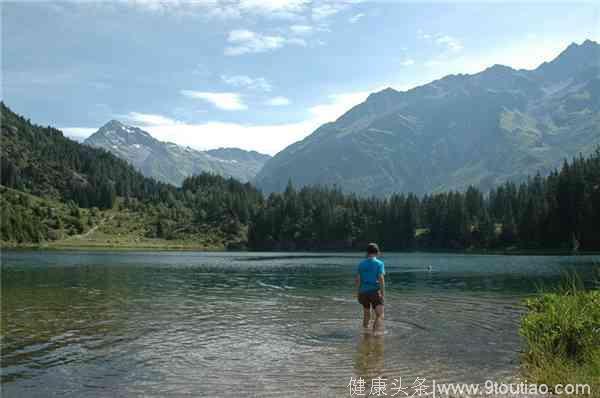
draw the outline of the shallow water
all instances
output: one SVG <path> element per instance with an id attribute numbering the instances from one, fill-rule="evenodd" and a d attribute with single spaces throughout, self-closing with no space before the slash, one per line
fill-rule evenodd
<path id="1" fill-rule="evenodd" d="M 368 381 L 377 376 L 401 379 L 409 387 L 416 377 L 443 382 L 475 383 L 510 380 L 517 376 L 521 343 L 517 332 L 523 300 L 543 286 L 556 286 L 563 270 L 577 270 L 588 283 L 592 283 L 592 263 L 600 261 L 600 257 L 500 256 L 386 253 L 386 332 L 383 337 L 363 333 L 360 324 L 361 309 L 353 295 L 353 274 L 360 254 L 215 253 L 171 252 L 2 252 L 2 315 L 1 336 L 2 396 L 181 396 L 349 396 L 348 382 L 359 376 Z"/>

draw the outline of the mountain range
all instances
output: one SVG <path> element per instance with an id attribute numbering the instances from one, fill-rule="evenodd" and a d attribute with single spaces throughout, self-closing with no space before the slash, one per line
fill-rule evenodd
<path id="1" fill-rule="evenodd" d="M 479 73 L 451 75 L 404 92 L 388 88 L 372 94 L 362 103 L 352 108 L 334 122 L 324 124 L 304 139 L 289 146 L 268 161 L 253 180 L 265 192 L 282 191 L 290 179 L 297 187 L 310 184 L 337 185 L 345 191 L 365 195 L 385 196 L 394 192 L 410 192 L 421 194 L 451 190 L 463 190 L 471 184 L 485 190 L 508 180 L 519 181 L 537 173 L 546 174 L 558 166 L 567 158 L 591 153 L 600 143 L 600 44 L 587 40 L 581 44 L 570 44 L 559 56 L 533 70 L 516 70 L 507 66 L 495 65 Z"/>
<path id="2" fill-rule="evenodd" d="M 252 180 L 270 156 L 253 151 L 247 151 L 236 148 L 223 148 L 205 151 L 200 151 L 173 143 L 160 141 L 142 129 L 124 124 L 116 120 L 111 120 L 84 141 L 87 145 L 104 149 L 127 161 L 146 176 L 165 182 L 180 186 L 186 177 L 207 172 L 227 177 L 232 177 L 240 181 L 245 182 Z"/>

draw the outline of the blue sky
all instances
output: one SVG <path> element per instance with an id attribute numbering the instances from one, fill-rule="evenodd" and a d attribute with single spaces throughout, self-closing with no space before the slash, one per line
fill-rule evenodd
<path id="1" fill-rule="evenodd" d="M 157 138 L 201 149 L 234 146 L 273 154 L 307 135 L 324 122 L 333 121 L 352 106 L 363 101 L 369 93 L 389 86 L 402 91 L 452 73 L 475 73 L 497 63 L 519 68 L 535 68 L 539 63 L 552 59 L 571 42 L 581 43 L 585 38 L 600 41 L 600 4 L 593 2 L 573 3 L 439 2 L 429 3 L 389 1 L 228 0 L 174 1 L 135 1 L 69 2 L 2 2 L 2 99 L 14 110 L 40 124 L 57 126 L 72 138 L 83 139 L 112 118 L 146 129 Z"/>

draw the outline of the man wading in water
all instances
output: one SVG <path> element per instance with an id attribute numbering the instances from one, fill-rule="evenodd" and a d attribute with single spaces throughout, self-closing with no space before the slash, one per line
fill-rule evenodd
<path id="1" fill-rule="evenodd" d="M 356 278 L 356 287 L 358 290 L 358 301 L 363 307 L 364 312 L 363 321 L 363 327 L 368 329 L 371 313 L 371 306 L 374 310 L 376 319 L 373 324 L 373 331 L 383 330 L 384 308 L 384 275 L 385 271 L 383 262 L 377 258 L 380 252 L 378 245 L 374 243 L 370 243 L 367 247 L 367 258 L 359 263 Z"/>

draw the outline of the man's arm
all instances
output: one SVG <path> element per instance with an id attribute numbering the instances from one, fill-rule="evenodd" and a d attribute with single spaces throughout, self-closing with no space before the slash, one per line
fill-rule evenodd
<path id="1" fill-rule="evenodd" d="M 358 297 L 358 293 L 360 286 L 360 275 L 361 274 L 357 273 L 355 279 L 356 294 Z"/>
<path id="2" fill-rule="evenodd" d="M 385 283 L 385 277 L 384 279 L 385 271 L 384 264 L 385 263 L 381 262 L 378 274 L 378 279 L 380 290 L 381 297 L 385 296 L 384 295 Z"/>

